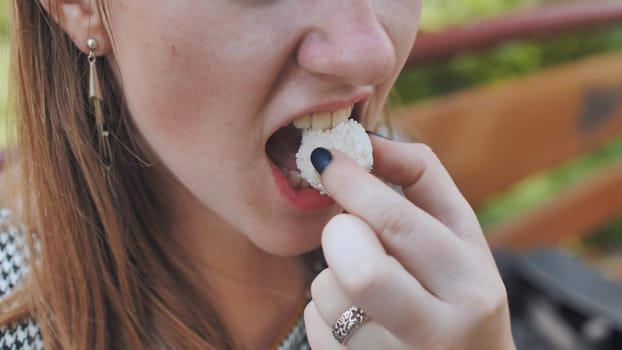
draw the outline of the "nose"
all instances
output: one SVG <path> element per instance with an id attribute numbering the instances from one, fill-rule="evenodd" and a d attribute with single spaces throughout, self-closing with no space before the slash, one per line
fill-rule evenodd
<path id="1" fill-rule="evenodd" d="M 387 80 L 392 76 L 396 63 L 396 55 L 395 48 L 387 32 L 380 21 L 376 10 L 371 0 L 315 0 L 307 13 L 310 28 L 304 36 L 298 49 L 297 58 L 299 65 L 304 69 L 314 74 L 329 77 L 347 82 L 354 85 L 374 85 Z"/>

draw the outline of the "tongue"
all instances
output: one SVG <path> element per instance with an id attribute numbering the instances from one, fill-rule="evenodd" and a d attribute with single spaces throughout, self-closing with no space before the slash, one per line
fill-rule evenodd
<path id="1" fill-rule="evenodd" d="M 279 129 L 275 134 L 270 137 L 266 146 L 266 152 L 271 159 L 278 167 L 293 170 L 297 170 L 295 155 L 300 145 L 302 134 L 300 130 L 291 125 L 290 126 Z"/>

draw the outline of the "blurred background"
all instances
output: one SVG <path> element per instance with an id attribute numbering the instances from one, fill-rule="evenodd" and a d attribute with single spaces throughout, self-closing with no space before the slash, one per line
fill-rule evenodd
<path id="1" fill-rule="evenodd" d="M 392 121 L 404 137 L 422 141 L 433 147 L 475 209 L 493 248 L 520 254 L 549 246 L 585 264 L 612 283 L 622 283 L 622 0 L 425 0 L 421 32 L 411 58 L 397 84 L 397 98 L 392 103 Z M 8 51 L 8 1 L 0 1 L 0 117 L 4 120 L 11 112 L 7 109 Z M 615 309 L 608 317 L 622 327 L 622 306 L 617 299 L 602 297 L 605 287 L 585 291 L 583 315 L 587 315 L 596 310 Z M 588 283 L 574 266 L 569 279 L 551 282 L 554 288 L 581 290 L 581 285 L 568 286 L 575 280 L 600 286 L 599 281 Z M 589 330 L 606 328 L 584 328 L 593 324 L 588 322 L 574 328 L 577 333 Z M 6 147 L 4 123 L 0 123 L 0 144 Z M 568 310 L 575 309 L 577 299 L 570 298 Z M 539 349 L 535 344 L 518 348 Z M 569 318 L 576 321 L 578 313 Z"/>
<path id="2" fill-rule="evenodd" d="M 475 201 L 480 221 L 490 235 L 512 231 L 507 221 L 517 222 L 516 232 L 530 228 L 524 221 L 538 212 L 560 208 L 549 220 L 569 221 L 575 213 L 568 203 L 575 192 L 590 191 L 586 187 L 598 187 L 603 175 L 622 162 L 622 131 L 619 126 L 622 118 L 622 21 L 620 1 L 568 0 L 424 0 L 423 33 L 428 32 L 431 44 L 420 50 L 437 48 L 433 41 L 448 40 L 455 51 L 428 58 L 423 55 L 406 70 L 397 85 L 401 104 L 423 105 L 409 110 L 414 119 L 425 120 L 425 113 L 450 119 L 442 109 L 449 103 L 462 103 L 464 108 L 485 108 L 464 103 L 462 99 L 485 99 L 490 95 L 488 109 L 495 109 L 495 93 L 524 94 L 523 100 L 544 106 L 530 110 L 534 115 L 511 113 L 496 116 L 495 119 L 522 118 L 533 127 L 499 132 L 511 134 L 524 131 L 521 137 L 526 143 L 548 137 L 548 141 L 539 145 L 541 152 L 566 142 L 573 145 L 523 173 L 509 175 L 513 184 L 505 184 Z M 541 243 L 499 243 L 501 247 L 520 250 L 537 246 L 554 244 L 592 264 L 609 278 L 622 282 L 622 202 L 615 197 L 610 207 L 598 213 L 587 213 L 607 197 L 622 196 L 622 192 L 606 191 L 601 197 L 586 193 L 581 204 L 586 206 L 584 213 L 593 217 L 577 223 L 578 227 L 565 233 L 551 232 L 552 238 L 542 237 Z M 589 109 L 606 110 L 604 114 L 592 117 L 603 131 L 590 131 L 584 135 L 551 129 L 548 136 L 541 136 L 533 129 L 560 126 L 545 122 L 547 118 L 570 124 L 584 122 Z M 569 90 L 537 101 L 526 90 L 546 83 L 549 89 Z M 492 31 L 505 32 L 507 37 L 487 42 L 486 35 Z M 547 225 L 544 218 L 536 218 L 542 227 L 533 230 L 565 230 Z M 579 70 L 586 76 L 612 75 L 611 79 L 606 78 L 569 77 Z M 622 172 L 619 181 L 608 179 L 610 188 L 622 186 Z M 556 104 L 573 105 L 574 110 L 569 107 L 554 110 Z M 483 37 L 483 44 L 476 39 L 469 42 L 469 35 Z M 525 152 L 540 153 L 531 147 L 524 147 Z M 427 121 L 421 121 L 421 128 L 428 127 Z M 517 101 L 507 100 L 506 104 L 521 103 Z M 566 139 L 554 136 L 559 131 Z M 507 122 L 505 128 L 518 125 Z M 433 141 L 445 144 L 452 140 Z M 474 123 L 483 118 L 473 116 Z M 484 127 L 493 128 L 489 122 Z M 448 133 L 439 137 L 455 135 Z M 533 92 L 543 94 L 547 91 Z"/>

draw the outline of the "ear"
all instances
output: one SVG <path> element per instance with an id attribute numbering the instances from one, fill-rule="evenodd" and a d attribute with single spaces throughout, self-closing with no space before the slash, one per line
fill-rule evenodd
<path id="1" fill-rule="evenodd" d="M 111 43 L 102 20 L 99 15 L 94 0 L 38 0 L 46 11 L 63 29 L 69 36 L 76 46 L 84 53 L 88 54 L 87 40 L 91 38 L 95 39 L 98 44 L 96 51 L 96 56 L 101 56 L 107 54 L 111 49 Z"/>

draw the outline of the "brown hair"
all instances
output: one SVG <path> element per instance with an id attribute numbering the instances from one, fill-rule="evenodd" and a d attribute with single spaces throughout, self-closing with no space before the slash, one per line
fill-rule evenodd
<path id="1" fill-rule="evenodd" d="M 87 99 L 87 59 L 37 1 L 12 0 L 12 79 L 17 137 L 17 158 L 22 181 L 20 195 L 29 250 L 31 272 L 18 289 L 0 304 L 0 325 L 31 317 L 38 323 L 47 349 L 181 348 L 232 349 L 234 344 L 214 308 L 198 290 L 204 290 L 195 274 L 176 253 L 177 247 L 167 234 L 170 222 L 165 209 L 166 198 L 157 190 L 161 184 L 162 170 L 140 161 L 149 158 L 145 149 L 141 148 L 119 89 L 113 78 L 112 69 L 104 59 L 97 60 L 106 101 L 104 110 L 112 136 L 112 181 L 108 183 L 100 167 L 95 120 Z M 105 5 L 96 0 L 100 15 L 105 18 Z"/>

